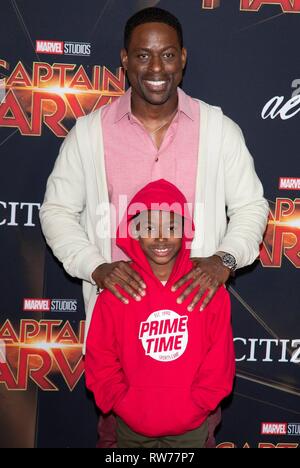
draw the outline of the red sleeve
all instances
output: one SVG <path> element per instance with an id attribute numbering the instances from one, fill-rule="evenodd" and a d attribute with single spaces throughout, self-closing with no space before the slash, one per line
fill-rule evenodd
<path id="1" fill-rule="evenodd" d="M 118 355 L 117 350 L 117 343 L 112 310 L 107 301 L 102 299 L 101 294 L 97 301 L 88 335 L 85 362 L 86 385 L 89 390 L 93 392 L 98 407 L 105 413 L 109 413 L 114 407 L 124 396 L 128 388 Z"/>
<path id="2" fill-rule="evenodd" d="M 216 310 L 207 310 L 207 312 L 212 314 L 211 322 L 210 347 L 206 357 L 200 368 L 199 368 L 192 386 L 193 397 L 196 403 L 202 408 L 209 413 L 215 410 L 223 399 L 229 395 L 232 391 L 235 374 L 235 355 L 231 322 L 231 307 L 229 294 L 223 287 L 219 292 L 211 304 L 211 308 L 216 308 Z"/>

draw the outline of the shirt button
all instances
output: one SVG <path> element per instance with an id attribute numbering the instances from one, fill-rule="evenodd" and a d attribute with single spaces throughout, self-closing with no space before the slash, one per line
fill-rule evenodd
<path id="1" fill-rule="evenodd" d="M 159 160 L 159 158 L 157 156 L 155 159 L 155 162 L 158 162 Z"/>

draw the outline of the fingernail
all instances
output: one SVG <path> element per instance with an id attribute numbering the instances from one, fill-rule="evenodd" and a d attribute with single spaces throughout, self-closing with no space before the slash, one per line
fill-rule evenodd
<path id="1" fill-rule="evenodd" d="M 129 304 L 129 300 L 125 299 L 123 300 L 124 304 L 128 305 Z"/>
<path id="2" fill-rule="evenodd" d="M 191 306 L 190 306 L 186 309 L 190 312 L 194 311 L 193 310 L 193 307 Z"/>
<path id="3" fill-rule="evenodd" d="M 182 304 L 182 299 L 177 299 L 177 303 L 180 304 Z"/>
<path id="4" fill-rule="evenodd" d="M 176 292 L 176 288 L 174 287 L 172 287 L 171 290 L 172 292 Z"/>
<path id="5" fill-rule="evenodd" d="M 141 301 L 142 298 L 139 296 L 135 296 L 136 301 Z"/>
<path id="6" fill-rule="evenodd" d="M 146 289 L 145 288 L 147 287 L 145 283 L 141 283 L 142 288 Z"/>
<path id="7" fill-rule="evenodd" d="M 146 295 L 146 293 L 143 289 L 142 291 L 138 291 L 140 292 L 141 296 L 145 297 Z"/>
<path id="8" fill-rule="evenodd" d="M 200 307 L 200 312 L 203 312 L 205 309 L 205 307 L 203 306 Z"/>

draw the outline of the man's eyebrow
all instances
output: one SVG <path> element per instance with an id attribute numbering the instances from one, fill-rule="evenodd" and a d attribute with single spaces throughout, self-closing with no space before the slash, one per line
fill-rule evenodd
<path id="1" fill-rule="evenodd" d="M 143 50 L 144 51 L 149 51 L 151 50 L 145 47 L 146 48 L 143 47 L 139 47 L 135 49 L 134 48 L 134 52 Z"/>
<path id="2" fill-rule="evenodd" d="M 144 51 L 147 52 L 151 52 L 152 50 L 152 49 L 144 47 L 140 47 L 135 49 L 134 48 L 134 52 Z M 167 50 L 172 49 L 178 50 L 178 48 L 176 46 L 172 45 L 165 47 L 162 49 L 162 52 Z"/>

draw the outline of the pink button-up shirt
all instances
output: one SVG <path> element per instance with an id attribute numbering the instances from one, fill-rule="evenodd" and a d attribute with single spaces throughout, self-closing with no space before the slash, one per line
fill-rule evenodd
<path id="1" fill-rule="evenodd" d="M 149 183 L 162 178 L 168 180 L 179 188 L 184 194 L 193 208 L 195 200 L 196 180 L 198 160 L 200 114 L 199 103 L 187 95 L 178 87 L 179 109 L 170 126 L 159 149 L 157 148 L 150 135 L 145 128 L 131 112 L 131 88 L 123 96 L 104 109 L 102 116 L 103 133 L 107 179 L 110 202 L 113 208 L 112 213 L 112 261 L 130 260 L 116 244 L 116 231 L 129 202 L 137 192 Z"/>

